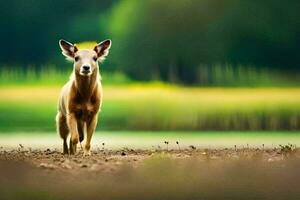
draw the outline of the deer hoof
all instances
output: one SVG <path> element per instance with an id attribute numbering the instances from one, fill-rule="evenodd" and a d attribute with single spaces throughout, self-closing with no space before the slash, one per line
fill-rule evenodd
<path id="1" fill-rule="evenodd" d="M 82 155 L 86 156 L 90 156 L 91 155 L 91 151 L 89 150 L 84 150 L 84 154 Z"/>

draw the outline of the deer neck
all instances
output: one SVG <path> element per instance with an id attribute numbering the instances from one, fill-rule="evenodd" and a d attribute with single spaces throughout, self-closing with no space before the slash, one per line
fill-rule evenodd
<path id="1" fill-rule="evenodd" d="M 99 78 L 99 72 L 97 68 L 90 76 L 83 76 L 77 73 L 75 73 L 75 82 L 76 90 L 77 88 L 79 95 L 80 93 L 81 98 L 85 99 L 89 99 L 93 93 L 94 90 L 97 83 L 97 79 Z"/>

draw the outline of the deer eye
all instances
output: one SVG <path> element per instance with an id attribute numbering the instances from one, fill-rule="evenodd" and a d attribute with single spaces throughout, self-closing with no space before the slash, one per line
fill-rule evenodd
<path id="1" fill-rule="evenodd" d="M 77 56 L 73 59 L 75 59 L 75 62 L 79 61 L 79 56 Z"/>
<path id="2" fill-rule="evenodd" d="M 97 57 L 95 56 L 94 55 L 93 59 L 96 63 L 97 60 Z"/>

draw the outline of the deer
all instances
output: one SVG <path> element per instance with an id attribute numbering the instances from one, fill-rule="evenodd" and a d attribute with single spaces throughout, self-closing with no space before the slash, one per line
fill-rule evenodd
<path id="1" fill-rule="evenodd" d="M 81 144 L 86 134 L 86 139 L 84 147 L 84 156 L 89 156 L 91 153 L 91 140 L 96 128 L 98 119 L 98 114 L 101 109 L 102 101 L 102 92 L 101 77 L 99 68 L 99 64 L 105 59 L 109 52 L 112 43 L 110 39 L 105 40 L 95 45 L 94 49 L 80 49 L 75 45 L 65 40 L 61 39 L 59 43 L 62 53 L 69 61 L 73 62 L 73 70 L 69 80 L 63 87 L 59 96 L 58 105 L 58 109 L 56 117 L 56 125 L 57 131 L 63 141 L 63 154 L 76 154 L 78 141 Z M 68 148 L 67 139 L 70 134 L 69 144 Z"/>

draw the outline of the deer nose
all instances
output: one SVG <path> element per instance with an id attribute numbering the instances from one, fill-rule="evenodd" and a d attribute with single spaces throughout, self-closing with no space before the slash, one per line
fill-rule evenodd
<path id="1" fill-rule="evenodd" d="M 89 71 L 90 70 L 90 66 L 86 65 L 82 66 L 82 67 L 84 71 Z"/>

